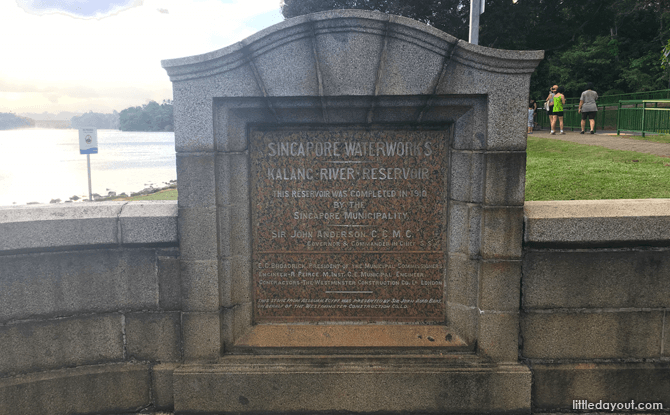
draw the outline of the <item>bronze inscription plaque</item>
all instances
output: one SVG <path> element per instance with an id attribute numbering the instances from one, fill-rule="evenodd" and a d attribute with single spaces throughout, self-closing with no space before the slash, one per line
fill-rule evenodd
<path id="1" fill-rule="evenodd" d="M 328 129 L 291 131 L 292 130 L 251 130 L 251 146 L 254 314 L 256 322 L 347 321 L 437 322 L 444 320 L 444 259 L 446 222 L 445 213 L 447 142 L 444 131 Z"/>

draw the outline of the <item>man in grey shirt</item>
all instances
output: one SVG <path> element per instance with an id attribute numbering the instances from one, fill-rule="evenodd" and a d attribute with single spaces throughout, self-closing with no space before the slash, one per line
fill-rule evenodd
<path id="1" fill-rule="evenodd" d="M 585 134 L 585 122 L 588 117 L 590 123 L 590 133 L 594 135 L 595 123 L 595 117 L 598 110 L 596 102 L 598 98 L 597 92 L 593 90 L 593 83 L 589 82 L 586 87 L 587 90 L 581 94 L 578 112 L 582 114 L 581 127 L 581 134 Z"/>

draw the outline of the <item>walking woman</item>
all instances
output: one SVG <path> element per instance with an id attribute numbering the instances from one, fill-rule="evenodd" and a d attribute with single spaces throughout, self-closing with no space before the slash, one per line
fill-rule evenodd
<path id="1" fill-rule="evenodd" d="M 598 109 L 596 102 L 598 98 L 597 92 L 593 90 L 593 83 L 589 82 L 586 86 L 586 90 L 581 95 L 579 105 L 578 113 L 581 113 L 582 117 L 581 124 L 581 134 L 585 134 L 585 122 L 588 117 L 590 124 L 590 134 L 594 134 L 595 126 L 595 118 Z"/>
<path id="2" fill-rule="evenodd" d="M 557 88 L 556 93 L 553 98 L 553 112 L 549 114 L 554 115 L 551 118 L 551 130 L 550 134 L 555 134 L 555 129 L 557 119 L 560 125 L 560 134 L 565 134 L 563 130 L 564 123 L 564 119 L 563 106 L 565 104 L 564 87 L 561 86 Z"/>
<path id="3" fill-rule="evenodd" d="M 556 93 L 556 91 L 558 87 L 557 85 L 553 85 L 550 89 L 549 93 L 546 99 L 545 100 L 544 108 L 547 112 L 550 122 L 551 126 L 552 125 L 554 116 L 553 115 L 553 99 Z"/>

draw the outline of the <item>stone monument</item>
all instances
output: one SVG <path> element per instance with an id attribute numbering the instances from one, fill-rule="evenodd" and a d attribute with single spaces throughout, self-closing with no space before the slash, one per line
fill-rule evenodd
<path id="1" fill-rule="evenodd" d="M 414 20 L 374 12 L 343 10 L 297 17 L 270 27 L 237 44 L 206 54 L 162 62 L 173 83 L 178 179 L 183 352 L 185 363 L 173 371 L 175 413 L 246 413 L 343 411 L 362 412 L 530 412 L 531 370 L 518 362 L 519 310 L 522 248 L 527 102 L 530 76 L 543 56 L 542 51 L 503 51 L 472 45 Z"/>

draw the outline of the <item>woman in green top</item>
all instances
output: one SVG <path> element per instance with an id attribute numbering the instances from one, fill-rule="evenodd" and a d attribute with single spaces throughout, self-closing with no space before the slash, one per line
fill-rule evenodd
<path id="1" fill-rule="evenodd" d="M 550 134 L 555 134 L 555 128 L 557 119 L 559 120 L 560 128 L 560 134 L 565 134 L 563 130 L 564 124 L 564 120 L 563 105 L 565 104 L 564 87 L 560 86 L 557 90 L 557 92 L 553 99 L 554 103 L 553 107 L 553 111 L 550 115 L 551 119 L 551 130 Z"/>

